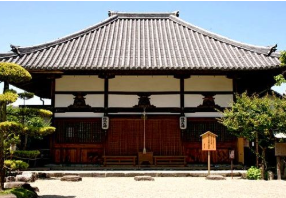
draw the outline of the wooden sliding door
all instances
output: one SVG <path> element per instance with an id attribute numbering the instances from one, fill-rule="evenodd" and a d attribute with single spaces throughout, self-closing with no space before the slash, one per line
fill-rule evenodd
<path id="1" fill-rule="evenodd" d="M 110 129 L 108 130 L 107 139 L 105 146 L 105 155 L 137 155 L 138 152 L 142 152 L 144 143 L 144 120 L 141 118 L 112 118 L 110 122 Z M 181 140 L 181 133 L 179 127 L 179 122 L 178 117 L 171 116 L 165 117 L 153 117 L 149 116 L 145 121 L 145 142 L 147 151 L 150 151 L 154 153 L 154 155 L 182 155 L 183 150 Z"/>

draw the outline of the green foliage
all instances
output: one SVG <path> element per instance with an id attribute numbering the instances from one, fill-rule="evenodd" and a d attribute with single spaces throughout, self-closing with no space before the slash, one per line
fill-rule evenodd
<path id="1" fill-rule="evenodd" d="M 282 67 L 284 65 L 286 65 L 286 51 L 282 51 L 279 59 L 280 59 Z"/>
<path id="2" fill-rule="evenodd" d="M 261 179 L 261 171 L 260 169 L 253 166 L 247 170 L 247 179 L 252 180 L 257 180 Z"/>
<path id="3" fill-rule="evenodd" d="M 7 111 L 7 119 L 12 122 L 23 123 L 25 123 L 21 126 L 23 126 L 22 130 L 18 130 L 18 134 L 26 134 L 30 136 L 34 136 L 36 138 L 41 138 L 44 136 L 52 133 L 56 131 L 54 127 L 50 127 L 51 124 L 50 119 L 46 119 L 45 117 L 53 115 L 52 114 L 52 112 L 47 110 L 42 109 L 22 108 L 15 108 L 8 106 Z M 0 130 L 1 128 L 1 123 L 0 125 Z"/>
<path id="4" fill-rule="evenodd" d="M 28 168 L 29 166 L 29 164 L 25 162 L 24 162 L 21 160 L 5 160 L 4 163 L 5 167 L 11 170 L 24 170 Z"/>
<path id="5" fill-rule="evenodd" d="M 13 133 L 10 134 L 9 133 L 5 139 L 5 144 L 6 142 L 9 147 L 10 145 L 11 144 L 19 144 L 21 141 L 19 135 L 17 135 Z"/>
<path id="6" fill-rule="evenodd" d="M 226 126 L 229 131 L 238 137 L 242 137 L 246 138 L 251 141 L 255 138 L 257 132 L 262 143 L 265 144 L 265 143 L 269 146 L 273 146 L 274 142 L 274 135 L 273 133 L 277 130 L 282 131 L 286 131 L 286 127 L 285 123 L 286 117 L 286 100 L 278 98 L 274 95 L 267 95 L 263 97 L 259 97 L 256 95 L 248 96 L 245 92 L 241 95 L 236 95 L 236 102 L 233 103 L 229 109 L 225 109 L 222 113 L 223 117 L 217 120 L 225 126 Z"/>
<path id="7" fill-rule="evenodd" d="M 20 96 L 18 97 L 24 100 L 27 100 L 33 98 L 34 97 L 34 93 L 28 92 L 25 92 L 17 94 Z"/>
<path id="8" fill-rule="evenodd" d="M 25 122 L 31 118 L 36 117 L 44 118 L 48 118 L 52 116 L 53 113 L 51 111 L 42 109 L 29 108 L 25 107 L 21 108 L 15 108 L 11 106 L 8 106 L 7 109 L 7 115 L 9 120 L 12 121 L 17 120 L 21 120 L 21 122 Z M 24 116 L 26 119 L 27 120 L 23 120 Z M 14 115 L 14 119 L 13 117 Z"/>
<path id="9" fill-rule="evenodd" d="M 0 192 L 0 195 L 11 194 L 13 194 L 17 196 L 17 198 L 28 198 L 37 197 L 36 193 L 33 192 L 29 190 L 22 188 L 11 188 L 13 189 L 8 189 L 4 191 Z"/>
<path id="10" fill-rule="evenodd" d="M 4 62 L 0 62 L 0 81 L 2 81 L 10 83 L 20 83 L 28 81 L 32 79 L 31 74 L 30 76 L 29 72 L 19 65 L 14 63 Z"/>
<path id="11" fill-rule="evenodd" d="M 286 81 L 283 75 L 284 74 L 280 74 L 276 76 L 274 76 L 275 81 L 276 81 L 275 85 L 278 86 L 279 86 L 283 83 L 286 83 Z M 286 51 L 282 51 L 280 56 L 279 59 L 281 63 L 281 66 L 285 66 L 286 64 Z"/>
<path id="12" fill-rule="evenodd" d="M 23 130 L 23 125 L 19 123 L 12 121 L 13 122 L 6 121 L 4 122 L 0 122 L 0 132 L 6 134 L 7 134 L 7 135 L 12 133 L 17 134 L 21 131 Z"/>
<path id="13" fill-rule="evenodd" d="M 280 75 L 274 76 L 275 81 L 276 81 L 275 85 L 277 86 L 281 86 L 282 83 L 286 83 L 286 81 L 283 75 L 282 74 L 278 74 Z"/>
<path id="14" fill-rule="evenodd" d="M 236 100 L 229 109 L 225 109 L 222 113 L 223 117 L 218 119 L 218 121 L 228 128 L 226 129 L 238 137 L 243 137 L 251 141 L 252 141 L 258 137 L 258 145 L 261 149 L 260 148 L 260 153 L 255 154 L 262 159 L 263 172 L 265 167 L 267 167 L 266 156 L 266 149 L 271 149 L 274 147 L 275 139 L 274 134 L 278 131 L 286 134 L 286 127 L 285 123 L 286 117 L 286 98 L 279 98 L 274 95 L 267 95 L 263 97 L 256 95 L 248 96 L 245 92 L 241 95 L 237 95 Z"/>
<path id="15" fill-rule="evenodd" d="M 8 90 L 6 91 L 2 94 L 0 94 L 0 101 L 7 102 L 7 104 L 12 103 L 16 101 L 18 97 L 18 94 L 13 90 Z"/>
<path id="16" fill-rule="evenodd" d="M 13 156 L 15 156 L 21 158 L 25 158 L 34 159 L 38 156 L 40 155 L 40 151 L 38 150 L 16 150 L 15 152 L 14 150 Z"/>
<path id="17" fill-rule="evenodd" d="M 43 109 L 39 109 L 38 112 L 39 115 L 45 117 L 51 117 L 53 114 L 51 111 Z"/>

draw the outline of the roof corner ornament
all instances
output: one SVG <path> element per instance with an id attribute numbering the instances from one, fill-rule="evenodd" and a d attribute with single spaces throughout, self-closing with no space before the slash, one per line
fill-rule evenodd
<path id="1" fill-rule="evenodd" d="M 109 10 L 108 13 L 109 18 L 110 17 L 116 14 L 118 12 L 116 12 Z"/>
<path id="2" fill-rule="evenodd" d="M 19 49 L 19 46 L 17 46 L 10 44 L 11 50 L 11 51 L 15 53 L 19 56 L 21 56 Z"/>
<path id="3" fill-rule="evenodd" d="M 270 48 L 270 51 L 269 51 L 267 56 L 271 56 L 271 54 L 277 50 L 277 44 Z"/>
<path id="4" fill-rule="evenodd" d="M 179 17 L 179 10 L 175 11 L 174 12 L 175 16 L 178 17 Z"/>

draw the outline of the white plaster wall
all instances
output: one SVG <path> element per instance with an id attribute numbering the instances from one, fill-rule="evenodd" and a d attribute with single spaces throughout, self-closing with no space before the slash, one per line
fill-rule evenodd
<path id="1" fill-rule="evenodd" d="M 92 118 L 103 117 L 103 113 L 99 113 L 85 112 L 67 112 L 65 113 L 55 113 L 55 117 L 58 118 Z"/>
<path id="2" fill-rule="evenodd" d="M 172 76 L 117 76 L 113 79 L 109 79 L 109 90 L 112 91 L 179 91 L 180 89 L 180 81 Z"/>
<path id="3" fill-rule="evenodd" d="M 74 100 L 73 98 L 75 97 L 71 94 L 64 95 L 58 94 L 56 94 L 55 97 L 55 107 L 66 107 L 72 104 L 73 104 Z"/>
<path id="4" fill-rule="evenodd" d="M 217 112 L 197 112 L 195 113 L 185 113 L 185 116 L 188 117 L 222 117 L 221 113 Z"/>
<path id="5" fill-rule="evenodd" d="M 196 107 L 202 104 L 203 100 L 203 96 L 198 94 L 194 95 L 189 95 L 189 94 L 187 95 L 186 93 L 185 98 L 185 107 Z"/>
<path id="6" fill-rule="evenodd" d="M 229 79 L 224 76 L 191 76 L 191 78 L 187 79 L 185 79 L 185 91 L 233 91 L 233 84 L 232 79 Z"/>
<path id="7" fill-rule="evenodd" d="M 186 94 L 185 97 L 185 107 L 196 107 L 202 104 L 204 96 L 199 94 Z M 233 95 L 229 95 L 231 94 L 227 95 L 216 95 L 214 96 L 215 100 L 215 104 L 216 104 L 222 107 L 229 107 L 231 103 L 233 100 Z"/>
<path id="8" fill-rule="evenodd" d="M 55 97 L 55 107 L 68 107 L 68 106 L 73 104 L 75 95 L 74 97 L 72 94 L 56 94 Z M 86 104 L 91 106 L 92 107 L 104 107 L 104 96 L 103 94 L 99 95 L 91 94 L 89 94 L 85 96 L 86 100 L 85 99 Z"/>
<path id="9" fill-rule="evenodd" d="M 150 99 L 151 104 L 157 107 L 180 107 L 180 96 L 178 95 L 152 95 L 151 94 Z M 139 98 L 139 96 L 133 95 L 109 95 L 109 107 L 133 107 L 133 106 L 138 104 Z"/>
<path id="10" fill-rule="evenodd" d="M 133 107 L 133 106 L 138 104 L 138 100 L 139 96 L 133 95 L 109 95 L 109 107 Z"/>
<path id="11" fill-rule="evenodd" d="M 58 91 L 104 91 L 104 80 L 99 78 L 97 77 L 99 76 L 90 76 L 86 75 L 78 76 L 74 76 L 66 75 L 61 78 L 57 79 L 56 80 L 55 90 Z"/>
<path id="12" fill-rule="evenodd" d="M 215 99 L 215 103 L 220 106 L 223 107 L 230 107 L 230 105 L 233 101 L 233 95 L 216 95 L 214 97 Z"/>
<path id="13" fill-rule="evenodd" d="M 150 98 L 150 100 L 151 104 L 157 107 L 180 107 L 180 95 L 152 95 Z"/>

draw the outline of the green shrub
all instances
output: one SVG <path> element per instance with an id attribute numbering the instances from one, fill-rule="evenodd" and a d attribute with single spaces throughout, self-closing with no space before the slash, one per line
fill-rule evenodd
<path id="1" fill-rule="evenodd" d="M 247 170 L 247 179 L 252 180 L 257 180 L 261 179 L 261 171 L 260 169 L 253 166 Z"/>
<path id="2" fill-rule="evenodd" d="M 17 196 L 17 198 L 29 198 L 36 197 L 36 194 L 33 192 L 29 190 L 22 188 L 14 188 L 10 189 L 0 192 L 0 195 L 11 194 L 13 194 Z"/>
<path id="3" fill-rule="evenodd" d="M 27 169 L 29 166 L 29 164 L 25 162 L 24 162 L 21 160 L 5 160 L 4 163 L 5 167 L 11 170 L 20 170 Z"/>
<path id="4" fill-rule="evenodd" d="M 40 155 L 40 151 L 38 150 L 16 150 L 15 152 L 14 150 L 13 156 L 21 158 L 25 158 L 34 159 L 39 155 Z"/>

